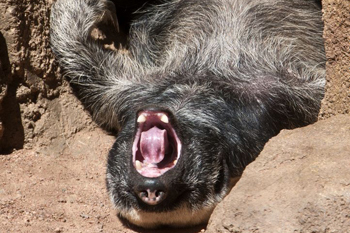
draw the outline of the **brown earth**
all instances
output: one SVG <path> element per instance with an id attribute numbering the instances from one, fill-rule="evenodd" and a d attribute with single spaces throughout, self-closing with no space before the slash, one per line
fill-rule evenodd
<path id="1" fill-rule="evenodd" d="M 0 155 L 0 189 L 0 232 L 143 232 L 137 228 L 133 230 L 122 225 L 116 216 L 107 194 L 105 186 L 105 162 L 108 150 L 112 145 L 114 138 L 96 127 L 72 93 L 67 83 L 63 80 L 49 47 L 49 10 L 53 0 L 0 0 Z M 350 1 L 342 0 L 324 0 L 325 40 L 327 56 L 327 90 L 320 115 L 321 120 L 340 113 L 350 114 L 350 49 L 349 45 L 350 31 Z M 179 232 L 201 232 L 203 225 L 193 229 L 177 231 Z M 329 212 L 330 218 L 336 218 L 337 210 Z M 177 232 L 164 229 L 158 232 Z M 304 217 L 307 219 L 309 211 Z"/>

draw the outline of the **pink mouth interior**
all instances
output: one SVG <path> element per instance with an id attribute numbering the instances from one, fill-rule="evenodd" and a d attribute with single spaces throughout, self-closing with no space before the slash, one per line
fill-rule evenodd
<path id="1" fill-rule="evenodd" d="M 133 145 L 133 164 L 136 170 L 143 176 L 151 178 L 159 177 L 167 171 L 174 168 L 180 156 L 181 148 L 181 143 L 170 122 L 163 122 L 160 117 L 167 113 L 148 111 L 139 112 L 139 116 L 142 115 L 147 119 L 143 122 L 139 122 L 137 131 Z"/>
<path id="2" fill-rule="evenodd" d="M 147 163 L 157 164 L 161 162 L 164 159 L 166 151 L 168 151 L 171 149 L 168 141 L 167 132 L 165 129 L 160 129 L 156 126 L 155 126 L 150 129 L 141 133 L 140 146 L 140 151 L 142 156 Z"/>

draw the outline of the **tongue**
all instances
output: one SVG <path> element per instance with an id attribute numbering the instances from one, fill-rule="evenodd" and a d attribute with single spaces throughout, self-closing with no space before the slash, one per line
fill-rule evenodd
<path id="1" fill-rule="evenodd" d="M 164 158 L 165 154 L 165 151 L 168 147 L 168 141 L 166 129 L 162 130 L 154 126 L 154 127 L 150 129 L 147 131 L 141 133 L 140 146 L 141 153 L 146 162 L 154 164 L 160 163 Z"/>

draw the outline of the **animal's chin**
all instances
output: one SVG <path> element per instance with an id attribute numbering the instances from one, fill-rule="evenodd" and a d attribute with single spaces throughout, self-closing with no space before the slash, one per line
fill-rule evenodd
<path id="1" fill-rule="evenodd" d="M 137 172 L 139 172 L 142 176 L 150 178 L 155 178 L 160 176 L 169 170 L 175 167 L 180 157 L 182 144 L 173 127 L 166 112 L 157 111 L 142 111 L 138 113 L 137 124 L 137 129 L 133 144 L 132 153 L 132 157 L 133 164 Z"/>
<path id="2" fill-rule="evenodd" d="M 122 220 L 126 220 L 130 224 L 135 225 L 144 228 L 153 229 L 165 226 L 178 228 L 189 227 L 207 223 L 215 205 L 209 205 L 199 209 L 189 209 L 185 204 L 174 210 L 157 213 L 153 213 L 142 211 L 135 209 L 130 209 L 127 211 L 123 211 L 118 213 Z"/>

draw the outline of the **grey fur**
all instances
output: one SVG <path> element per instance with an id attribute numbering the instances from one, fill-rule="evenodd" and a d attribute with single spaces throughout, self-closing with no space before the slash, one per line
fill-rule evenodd
<path id="1" fill-rule="evenodd" d="M 90 110 L 95 121 L 106 128 L 119 130 L 118 138 L 109 155 L 107 174 L 107 187 L 120 215 L 136 225 L 155 227 L 162 225 L 182 226 L 206 221 L 213 208 L 230 190 L 230 179 L 239 176 L 247 164 L 254 160 L 269 138 L 277 134 L 282 129 L 302 126 L 316 121 L 324 91 L 325 79 L 325 59 L 322 36 L 321 11 L 312 0 L 264 0 L 260 1 L 246 0 L 168 0 L 156 6 L 149 7 L 131 26 L 129 37 L 128 52 L 108 51 L 90 37 L 91 31 L 101 21 L 110 21 L 116 24 L 112 3 L 106 0 L 58 0 L 53 6 L 51 14 L 51 44 L 59 62 L 86 108 Z M 180 199 L 154 208 L 142 207 L 131 190 L 135 180 L 144 178 L 135 172 L 130 160 L 137 112 L 147 106 L 153 106 L 170 111 L 185 149 L 176 167 L 158 178 L 173 187 L 172 191 L 179 189 L 186 190 L 179 194 Z M 175 215 L 192 216 L 192 221 L 177 219 Z"/>

